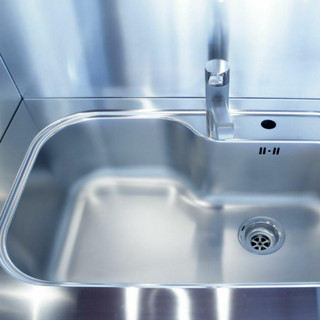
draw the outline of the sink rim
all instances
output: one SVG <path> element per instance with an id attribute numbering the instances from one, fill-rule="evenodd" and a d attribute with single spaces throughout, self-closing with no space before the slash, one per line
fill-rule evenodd
<path id="1" fill-rule="evenodd" d="M 269 143 L 265 140 L 260 141 L 256 140 L 237 140 L 221 141 L 210 138 L 203 135 L 185 121 L 176 118 L 166 112 L 146 112 L 142 113 L 132 112 L 119 112 L 101 111 L 99 112 L 86 112 L 78 113 L 65 117 L 54 122 L 40 131 L 32 141 L 26 153 L 6 202 L 0 218 L 0 263 L 4 269 L 12 276 L 17 279 L 30 284 L 37 285 L 77 287 L 98 287 L 121 288 L 129 287 L 146 288 L 221 288 L 272 288 L 279 287 L 283 288 L 298 287 L 319 287 L 320 282 L 260 283 L 235 283 L 215 283 L 211 284 L 205 283 L 201 284 L 187 283 L 176 284 L 166 283 L 162 284 L 154 283 L 103 283 L 56 281 L 49 281 L 36 278 L 30 276 L 18 269 L 9 257 L 6 246 L 6 240 L 9 228 L 16 209 L 34 163 L 41 148 L 51 137 L 64 128 L 70 125 L 98 118 L 129 119 L 159 119 L 169 121 L 173 121 L 185 127 L 198 136 L 213 143 L 229 143 L 233 142 L 242 143 Z M 319 141 L 279 140 L 278 143 L 300 143 L 319 144 Z M 273 142 L 276 140 L 269 140 Z"/>

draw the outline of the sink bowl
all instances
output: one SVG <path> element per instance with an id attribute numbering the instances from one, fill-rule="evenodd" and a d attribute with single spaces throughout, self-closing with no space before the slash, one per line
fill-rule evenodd
<path id="1" fill-rule="evenodd" d="M 243 140 L 217 141 L 204 137 L 185 123 L 167 117 L 125 116 L 109 116 L 107 112 L 92 112 L 70 116 L 47 127 L 35 138 L 26 156 L 4 210 L 1 226 L 1 261 L 4 268 L 12 275 L 21 280 L 36 284 L 83 286 L 121 286 L 126 285 L 149 286 L 192 286 L 201 287 L 220 286 L 295 285 L 320 282 L 320 252 L 317 247 L 320 240 L 320 204 L 319 200 L 320 152 L 317 142 L 281 141 L 257 141 Z M 275 220 L 281 227 L 281 246 L 268 254 L 260 254 L 245 247 L 239 240 L 245 221 L 262 216 L 270 226 Z"/>

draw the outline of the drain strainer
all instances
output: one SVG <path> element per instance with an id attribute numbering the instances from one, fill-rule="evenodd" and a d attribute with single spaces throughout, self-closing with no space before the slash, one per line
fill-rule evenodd
<path id="1" fill-rule="evenodd" d="M 285 238 L 284 231 L 280 223 L 273 219 L 268 217 L 253 217 L 244 222 L 240 227 L 239 232 L 239 240 L 243 247 L 249 251 L 256 254 L 260 255 L 264 255 L 273 253 L 279 249 L 283 245 Z"/>

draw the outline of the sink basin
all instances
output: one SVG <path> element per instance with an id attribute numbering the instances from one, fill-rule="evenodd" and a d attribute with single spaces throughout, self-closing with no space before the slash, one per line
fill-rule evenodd
<path id="1" fill-rule="evenodd" d="M 320 150 L 317 142 L 232 140 L 218 141 L 206 138 L 184 123 L 167 117 L 132 117 L 109 116 L 106 111 L 75 115 L 59 121 L 46 128 L 35 138 L 26 156 L 6 205 L 1 226 L 1 263 L 7 271 L 21 280 L 37 284 L 85 286 L 89 285 L 108 286 L 134 285 L 145 286 L 219 286 L 293 285 L 320 282 L 320 252 L 317 247 L 320 240 L 320 204 L 319 200 Z M 259 254 L 246 249 L 239 240 L 239 229 L 249 218 L 264 217 L 269 221 L 277 221 L 282 228 L 283 244 L 279 249 L 269 254 Z"/>

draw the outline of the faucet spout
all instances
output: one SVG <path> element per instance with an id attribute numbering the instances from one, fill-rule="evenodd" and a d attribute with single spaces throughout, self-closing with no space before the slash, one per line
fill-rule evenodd
<path id="1" fill-rule="evenodd" d="M 205 69 L 206 93 L 207 123 L 209 136 L 213 138 L 221 140 L 232 139 L 234 136 L 234 125 L 232 121 L 229 109 L 229 91 L 230 69 L 227 61 L 219 59 L 207 61 Z"/>

